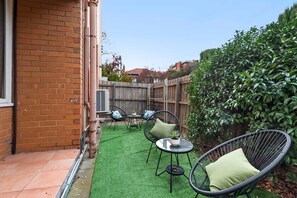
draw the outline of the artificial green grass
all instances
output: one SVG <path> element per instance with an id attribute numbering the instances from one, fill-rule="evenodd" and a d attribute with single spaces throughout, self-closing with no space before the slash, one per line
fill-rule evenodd
<path id="1" fill-rule="evenodd" d="M 104 127 L 99 146 L 92 183 L 90 197 L 115 198 L 120 197 L 135 198 L 152 197 L 156 198 L 177 197 L 194 197 L 195 193 L 191 188 L 187 179 L 183 176 L 174 177 L 174 184 L 172 193 L 169 192 L 169 174 L 166 172 L 159 176 L 155 176 L 155 171 L 160 151 L 153 147 L 150 158 L 148 163 L 146 163 L 146 159 L 150 143 L 145 137 L 142 130 L 128 130 L 123 126 L 118 126 L 114 132 L 113 128 Z M 169 154 L 163 152 L 159 170 L 162 171 L 170 162 Z M 190 167 L 186 157 L 186 155 L 180 155 L 180 162 L 181 166 L 185 167 L 186 175 L 188 175 Z"/>
<path id="2" fill-rule="evenodd" d="M 155 171 L 160 151 L 153 147 L 150 158 L 148 163 L 146 163 L 146 159 L 150 143 L 145 137 L 142 130 L 133 130 L 129 131 L 125 126 L 117 126 L 115 130 L 109 128 L 105 125 L 101 138 L 94 171 L 90 195 L 91 198 L 147 198 L 154 198 L 195 197 L 195 193 L 192 189 L 187 179 L 183 176 L 178 176 L 174 177 L 173 193 L 169 193 L 170 177 L 166 172 L 159 176 L 155 176 Z M 170 162 L 170 157 L 168 153 L 163 152 L 159 168 L 159 172 L 164 170 Z M 186 155 L 179 155 L 180 164 L 185 170 L 185 174 L 189 176 L 190 167 Z M 253 197 L 269 197 L 274 198 L 273 194 L 263 191 L 257 190 Z M 192 163 L 193 165 L 196 159 L 194 152 L 190 153 Z"/>

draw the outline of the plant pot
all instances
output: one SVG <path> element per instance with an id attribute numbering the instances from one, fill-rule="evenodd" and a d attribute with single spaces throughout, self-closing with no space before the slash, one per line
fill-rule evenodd
<path id="1" fill-rule="evenodd" d="M 176 139 L 172 139 L 172 137 L 169 142 L 171 143 L 171 145 L 175 146 L 180 144 L 180 138 Z"/>

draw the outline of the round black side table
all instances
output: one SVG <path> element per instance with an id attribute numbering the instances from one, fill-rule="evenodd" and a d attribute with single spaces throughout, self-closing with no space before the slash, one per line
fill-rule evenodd
<path id="1" fill-rule="evenodd" d="M 178 154 L 187 154 L 188 160 L 191 168 L 192 166 L 188 153 L 192 151 L 193 149 L 193 145 L 191 142 L 184 139 L 180 139 L 180 144 L 178 145 L 172 145 L 170 142 L 170 138 L 164 138 L 159 140 L 156 143 L 157 148 L 161 150 L 156 170 L 155 175 L 159 176 L 165 172 L 166 172 L 170 174 L 170 193 L 172 192 L 173 184 L 173 177 L 175 176 L 184 175 L 187 179 L 189 178 L 185 175 L 183 167 L 179 166 Z M 163 151 L 169 153 L 170 153 L 170 165 L 167 166 L 165 170 L 158 174 L 158 170 L 160 161 Z M 173 166 L 172 154 L 176 154 L 176 156 L 177 164 Z"/>

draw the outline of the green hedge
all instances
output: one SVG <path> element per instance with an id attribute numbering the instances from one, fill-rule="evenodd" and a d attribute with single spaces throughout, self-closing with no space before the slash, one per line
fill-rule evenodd
<path id="1" fill-rule="evenodd" d="M 280 129 L 289 133 L 294 143 L 290 153 L 286 160 L 288 163 L 297 165 L 297 150 L 296 146 L 297 140 L 297 17 L 289 21 L 273 23 L 259 29 L 254 27 L 247 32 L 241 31 L 237 31 L 233 39 L 229 41 L 216 51 L 210 60 L 201 62 L 195 72 L 191 77 L 191 83 L 189 88 L 191 105 L 192 109 L 188 119 L 189 131 L 190 137 L 196 140 L 199 144 L 206 145 L 213 143 L 217 143 L 241 134 L 251 131 L 268 128 L 273 129 Z"/>

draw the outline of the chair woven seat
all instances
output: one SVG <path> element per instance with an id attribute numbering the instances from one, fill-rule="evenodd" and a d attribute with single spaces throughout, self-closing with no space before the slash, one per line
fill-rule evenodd
<path id="1" fill-rule="evenodd" d="M 189 181 L 191 186 L 197 193 L 196 197 L 200 194 L 211 197 L 236 197 L 240 195 L 245 195 L 249 198 L 251 192 L 262 179 L 264 178 L 283 161 L 291 145 L 291 138 L 287 133 L 277 130 L 260 130 L 262 131 L 247 134 L 234 138 L 215 147 L 207 152 L 198 159 L 190 172 Z M 215 161 L 222 156 L 235 150 L 241 147 L 250 164 L 252 165 L 260 171 L 258 174 L 238 184 L 226 189 L 215 191 L 210 191 L 209 186 L 210 182 L 206 171 L 204 167 Z"/>

